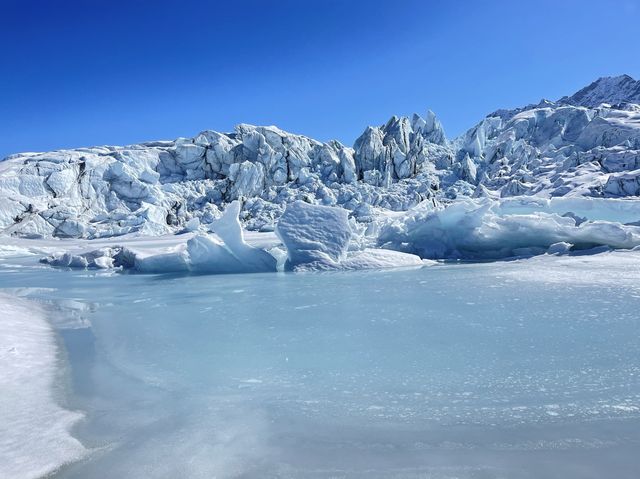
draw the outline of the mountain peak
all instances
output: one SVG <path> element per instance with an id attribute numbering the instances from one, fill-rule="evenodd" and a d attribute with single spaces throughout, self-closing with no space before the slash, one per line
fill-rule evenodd
<path id="1" fill-rule="evenodd" d="M 602 77 L 598 79 L 569 97 L 565 96 L 558 101 L 558 103 L 584 107 L 595 108 L 604 103 L 613 105 L 624 102 L 631 103 L 640 103 L 640 82 L 626 74 L 610 77 Z"/>

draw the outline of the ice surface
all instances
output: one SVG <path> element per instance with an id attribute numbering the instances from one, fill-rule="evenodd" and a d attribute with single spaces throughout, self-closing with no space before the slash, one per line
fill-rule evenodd
<path id="1" fill-rule="evenodd" d="M 631 251 L 577 257 L 544 255 L 510 262 L 441 264 L 429 268 L 345 273 L 158 277 L 40 268 L 35 257 L 0 259 L 0 288 L 30 287 L 28 294 L 50 302 L 74 299 L 73 309 L 88 315 L 85 328 L 66 329 L 59 335 L 70 365 L 71 402 L 86 413 L 86 420 L 73 432 L 83 444 L 95 449 L 91 456 L 56 473 L 54 479 L 97 479 L 105 476 L 134 477 L 144 471 L 145 477 L 258 477 L 498 479 L 571 479 L 598 478 L 635 479 L 640 465 L 640 372 L 637 322 L 640 303 L 640 253 Z"/>
<path id="2" fill-rule="evenodd" d="M 66 463 L 78 460 L 86 453 L 85 448 L 68 431 L 83 415 L 61 408 L 58 404 L 56 393 L 60 390 L 55 383 L 60 380 L 59 353 L 53 331 L 45 319 L 43 310 L 36 304 L 0 293 L 0 477 L 26 479 L 43 477 Z"/>

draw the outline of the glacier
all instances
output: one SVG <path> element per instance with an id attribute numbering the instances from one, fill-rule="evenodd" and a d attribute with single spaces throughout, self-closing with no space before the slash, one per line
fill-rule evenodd
<path id="1" fill-rule="evenodd" d="M 555 243 L 571 243 L 570 251 L 595 246 L 631 248 L 636 246 L 640 184 L 640 82 L 624 75 L 599 79 L 573 95 L 509 110 L 496 110 L 458 138 L 449 139 L 435 113 L 391 118 L 384 126 L 367 127 L 351 148 L 336 141 L 323 142 L 268 126 L 238 125 L 232 133 L 204 131 L 194 137 L 124 146 L 103 146 L 13 155 L 0 162 L 0 235 L 29 239 L 100 239 L 135 236 L 197 235 L 179 251 L 167 251 L 163 258 L 132 254 L 125 246 L 107 251 L 87 251 L 84 258 L 65 256 L 64 245 L 50 263 L 65 266 L 107 268 L 119 265 L 141 271 L 218 271 L 211 263 L 215 256 L 220 263 L 219 271 L 269 271 L 287 253 L 286 268 L 299 268 L 314 261 L 294 259 L 283 243 L 271 245 L 271 252 L 255 251 L 242 240 L 242 231 L 292 233 L 287 224 L 296 222 L 302 235 L 303 222 L 292 217 L 299 203 L 342 209 L 341 227 L 333 229 L 334 240 L 349 234 L 350 250 L 385 249 L 419 254 L 424 258 L 500 258 L 527 252 L 544 252 Z M 332 253 L 316 265 L 338 265 L 338 255 Z M 223 224 L 232 225 L 232 237 L 221 238 Z M 239 223 L 222 219 L 230 208 Z M 518 213 L 506 211 L 519 203 L 528 205 Z M 454 238 L 471 235 L 465 245 Z M 314 235 L 325 234 L 315 227 Z"/>
<path id="2" fill-rule="evenodd" d="M 143 467 L 150 478 L 184 474 L 227 477 L 271 475 L 363 477 L 363 464 L 382 475 L 433 475 L 447 477 L 582 477 L 572 461 L 602 474 L 632 477 L 637 468 L 638 375 L 636 339 L 640 237 L 640 82 L 626 75 L 600 79 L 571 96 L 492 113 L 459 137 L 450 139 L 434 113 L 392 118 L 382 126 L 367 127 L 351 148 L 336 141 L 323 142 L 268 126 L 239 125 L 230 133 L 204 131 L 192 138 L 13 155 L 0 162 L 0 363 L 2 437 L 0 441 L 0 476 L 80 478 L 102 476 L 107 469 L 124 477 Z M 320 272 L 324 274 L 244 274 L 286 272 Z"/>

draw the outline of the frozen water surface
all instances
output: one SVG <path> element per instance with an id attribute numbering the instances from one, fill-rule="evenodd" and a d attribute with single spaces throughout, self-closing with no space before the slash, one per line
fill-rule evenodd
<path id="1" fill-rule="evenodd" d="M 27 297 L 42 304 L 61 341 L 70 378 L 65 407 L 85 414 L 71 432 L 89 451 L 85 458 L 59 470 L 55 479 L 119 477 L 174 478 L 356 477 L 443 478 L 633 478 L 640 469 L 640 253 L 613 253 L 581 257 L 545 257 L 511 262 L 436 265 L 418 270 L 316 273 L 275 273 L 208 276 L 154 276 L 59 270 L 37 265 L 33 257 L 0 260 L 0 285 L 3 292 Z"/>

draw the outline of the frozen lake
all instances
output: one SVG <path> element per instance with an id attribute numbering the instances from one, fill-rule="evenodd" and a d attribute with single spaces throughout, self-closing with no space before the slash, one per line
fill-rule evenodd
<path id="1" fill-rule="evenodd" d="M 83 460 L 59 469 L 55 479 L 119 477 L 172 478 L 290 477 L 331 478 L 636 478 L 640 461 L 640 253 L 623 253 L 571 258 L 541 258 L 511 262 L 438 265 L 421 269 L 375 272 L 193 276 L 153 276 L 63 270 L 37 265 L 34 256 L 0 260 L 0 292 L 24 296 L 43 305 L 59 339 L 65 407 L 86 414 L 71 432 L 89 451 Z"/>

